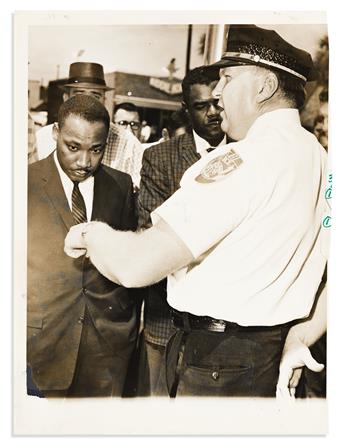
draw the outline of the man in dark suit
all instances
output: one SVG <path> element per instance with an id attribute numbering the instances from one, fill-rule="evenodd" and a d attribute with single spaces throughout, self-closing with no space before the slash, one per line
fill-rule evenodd
<path id="1" fill-rule="evenodd" d="M 29 166 L 28 185 L 28 296 L 27 319 L 27 357 L 28 367 L 34 383 L 45 396 L 121 396 L 129 362 L 136 339 L 138 326 L 135 303 L 130 291 L 108 280 L 95 269 L 88 258 L 72 259 L 63 252 L 64 239 L 70 227 L 75 224 L 99 219 L 120 230 L 135 230 L 137 221 L 135 216 L 131 176 L 101 164 L 108 133 L 110 119 L 107 111 L 99 101 L 88 95 L 77 95 L 64 103 L 60 108 L 58 121 L 53 130 L 57 149 L 48 157 Z"/>
<path id="2" fill-rule="evenodd" d="M 220 127 L 221 122 L 220 111 L 217 100 L 212 97 L 212 91 L 217 83 L 217 78 L 206 74 L 203 67 L 199 67 L 190 71 L 184 78 L 182 83 L 183 97 L 182 108 L 189 118 L 192 130 L 180 136 L 151 147 L 144 151 L 141 174 L 141 180 L 138 201 L 139 228 L 148 228 L 151 224 L 150 213 L 171 196 L 179 187 L 181 178 L 186 170 L 210 150 L 226 143 L 225 136 Z M 170 307 L 166 301 L 166 279 L 153 286 L 149 287 L 145 298 L 144 321 L 144 331 L 141 340 L 138 395 L 167 395 L 163 361 L 166 344 L 173 331 L 172 326 Z"/>

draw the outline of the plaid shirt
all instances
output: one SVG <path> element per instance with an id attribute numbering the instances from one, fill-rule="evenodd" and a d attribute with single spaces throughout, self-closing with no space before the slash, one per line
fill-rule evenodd
<path id="1" fill-rule="evenodd" d="M 102 161 L 102 163 L 108 166 L 131 175 L 133 183 L 136 187 L 139 187 L 140 179 L 140 172 L 143 153 L 144 151 L 138 139 L 131 132 L 119 127 L 112 122 L 110 125 L 106 148 Z"/>
<path id="2" fill-rule="evenodd" d="M 139 228 L 148 228 L 151 224 L 150 213 L 159 206 L 173 194 L 180 187 L 180 181 L 185 171 L 201 157 L 196 151 L 195 143 L 192 134 L 188 133 L 151 147 L 145 150 L 142 161 L 141 178 L 138 200 Z M 156 344 L 165 346 L 172 332 L 171 309 L 166 300 L 166 279 L 152 286 L 147 289 L 147 295 L 145 299 L 144 318 L 144 324 L 145 336 L 148 341 Z"/>

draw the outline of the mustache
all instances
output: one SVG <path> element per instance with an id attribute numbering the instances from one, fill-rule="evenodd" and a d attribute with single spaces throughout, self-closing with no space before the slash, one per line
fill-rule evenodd
<path id="1" fill-rule="evenodd" d="M 208 119 L 208 123 L 207 121 L 208 124 L 219 123 L 219 125 L 222 121 L 222 118 L 221 117 L 217 117 L 217 118 Z"/>
<path id="2" fill-rule="evenodd" d="M 75 172 L 85 172 L 87 173 L 92 171 L 92 168 L 90 167 L 86 167 L 84 168 L 80 168 L 72 170 Z"/>

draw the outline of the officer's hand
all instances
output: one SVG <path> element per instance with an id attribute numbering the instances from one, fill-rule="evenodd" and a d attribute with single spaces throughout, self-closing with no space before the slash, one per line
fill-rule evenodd
<path id="1" fill-rule="evenodd" d="M 312 371 L 319 372 L 323 370 L 324 365 L 317 362 L 312 356 L 309 349 L 297 336 L 292 336 L 294 337 L 287 338 L 280 363 L 279 376 L 276 388 L 276 397 L 280 399 L 290 399 L 295 397 L 295 393 L 301 374 L 303 367 L 306 366 Z"/>
<path id="2" fill-rule="evenodd" d="M 86 253 L 86 247 L 83 235 L 84 230 L 87 224 L 86 222 L 81 224 L 75 225 L 71 227 L 65 239 L 64 252 L 69 256 L 73 258 L 78 258 Z"/>

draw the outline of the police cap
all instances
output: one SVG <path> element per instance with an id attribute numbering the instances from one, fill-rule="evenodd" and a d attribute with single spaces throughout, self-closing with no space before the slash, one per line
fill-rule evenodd
<path id="1" fill-rule="evenodd" d="M 317 80 L 317 74 L 311 57 L 309 53 L 290 44 L 285 40 L 275 31 L 261 28 L 254 25 L 230 25 L 229 32 L 227 38 L 227 45 L 226 52 L 222 55 L 221 60 L 209 66 L 209 68 L 219 68 L 242 65 L 256 65 L 268 68 L 284 71 L 305 81 Z"/>

